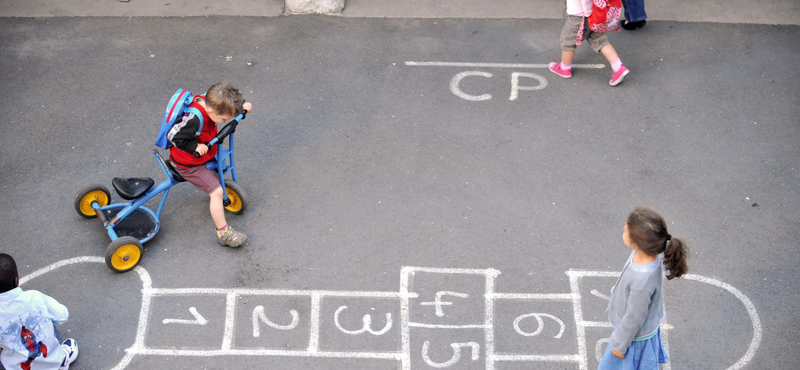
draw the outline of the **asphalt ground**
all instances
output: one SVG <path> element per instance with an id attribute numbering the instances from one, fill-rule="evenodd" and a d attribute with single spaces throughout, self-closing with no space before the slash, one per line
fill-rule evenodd
<path id="1" fill-rule="evenodd" d="M 399 369 L 401 359 L 306 356 L 314 313 L 313 296 L 260 295 L 266 290 L 401 292 L 404 266 L 499 270 L 499 275 L 420 272 L 409 278 L 410 307 L 395 298 L 323 297 L 318 307 L 318 349 L 322 352 L 392 353 L 405 350 L 400 321 L 456 326 L 485 324 L 487 282 L 494 281 L 495 293 L 574 294 L 566 270 L 619 271 L 629 253 L 621 242 L 623 221 L 634 205 L 652 205 L 666 218 L 673 236 L 684 238 L 691 249 L 690 272 L 728 284 L 753 304 L 759 325 L 754 324 L 744 302 L 728 290 L 697 280 L 668 281 L 666 298 L 671 369 L 793 368 L 797 357 L 798 282 L 800 115 L 797 86 L 800 28 L 792 26 L 651 22 L 642 30 L 609 35 L 631 73 L 619 87 L 609 87 L 610 67 L 577 69 L 568 81 L 534 66 L 514 68 L 411 66 L 406 61 L 545 64 L 558 58 L 561 20 L 496 20 L 210 17 L 206 18 L 7 18 L 0 20 L 0 111 L 3 117 L 1 198 L 2 251 L 15 256 L 23 276 L 60 261 L 81 256 L 103 256 L 109 240 L 98 221 L 81 219 L 72 207 L 76 191 L 88 183 L 111 185 L 112 177 L 143 176 L 164 179 L 151 150 L 169 94 L 181 86 L 197 92 L 222 79 L 238 85 L 256 108 L 238 128 L 236 140 L 240 181 L 250 195 L 247 213 L 227 219 L 251 237 L 246 247 L 234 250 L 217 246 L 205 194 L 184 183 L 170 191 L 157 237 L 146 245 L 139 272 L 116 274 L 97 261 L 68 265 L 30 280 L 22 287 L 44 291 L 70 307 L 71 318 L 61 331 L 78 339 L 82 353 L 72 369 L 118 369 L 143 327 L 148 354 L 134 355 L 124 369 L 260 368 Z M 545 356 L 549 361 L 497 361 L 496 369 L 579 368 L 580 360 L 558 360 L 581 353 L 576 311 L 587 321 L 605 322 L 604 302 L 588 291 L 608 292 L 614 278 L 589 276 L 581 279 L 577 311 L 574 300 L 498 299 L 493 308 L 493 346 L 496 353 Z M 488 341 L 483 329 L 412 327 L 408 347 L 410 369 L 431 368 L 420 354 L 427 341 L 430 362 L 445 363 L 454 352 L 449 343 L 477 343 L 478 351 L 465 347 L 455 369 L 484 369 Z M 523 336 L 513 329 L 514 319 L 533 312 L 557 316 L 566 326 L 561 338 L 554 320 L 545 317 L 539 334 Z M 139 325 L 145 270 L 155 289 L 199 288 L 191 293 L 152 296 L 146 323 Z M 611 331 L 603 326 L 584 329 L 586 368 L 595 368 L 595 344 Z M 289 326 L 295 309 L 300 321 L 291 331 L 261 325 L 262 336 L 250 332 L 259 305 L 276 325 Z M 468 70 L 492 75 L 465 77 L 457 87 L 471 95 L 491 94 L 489 101 L 466 101 L 450 91 L 452 77 Z M 375 333 L 387 325 L 386 312 L 394 319 L 386 334 L 346 334 L 361 328 L 363 315 L 370 314 Z M 427 304 L 439 290 L 469 294 L 469 298 L 445 295 L 442 318 Z M 233 316 L 231 355 L 213 355 L 226 345 L 226 311 Z M 510 101 L 512 74 L 518 72 L 520 86 L 540 86 Z M 582 46 L 575 63 L 603 64 L 605 59 Z M 188 307 L 194 307 L 208 324 L 163 323 L 170 319 L 194 319 Z M 251 294 L 235 294 L 235 310 L 225 311 L 232 288 L 251 288 Z M 537 321 L 530 316 L 517 323 L 527 335 L 537 331 Z M 265 347 L 281 356 L 264 355 Z"/>

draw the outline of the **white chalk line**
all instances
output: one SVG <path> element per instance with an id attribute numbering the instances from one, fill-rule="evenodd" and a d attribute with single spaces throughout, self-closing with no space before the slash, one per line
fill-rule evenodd
<path id="1" fill-rule="evenodd" d="M 727 290 L 739 299 L 744 305 L 751 320 L 754 333 L 751 342 L 745 355 L 737 361 L 734 365 L 730 366 L 727 370 L 736 370 L 740 369 L 749 363 L 754 356 L 760 344 L 762 337 L 762 328 L 760 319 L 754 306 L 750 299 L 734 287 L 719 280 L 698 275 L 692 274 L 687 274 L 681 277 L 690 280 L 698 281 L 713 285 Z"/>
<path id="2" fill-rule="evenodd" d="M 485 68 L 526 68 L 545 69 L 549 68 L 549 64 L 536 64 L 514 63 L 481 63 L 459 62 L 445 62 L 433 61 L 429 62 L 408 61 L 404 62 L 406 66 L 442 67 L 465 67 L 472 68 L 470 67 Z M 602 64 L 573 64 L 572 68 L 586 68 L 601 69 L 606 66 Z"/>
<path id="3" fill-rule="evenodd" d="M 256 289 L 242 288 L 225 289 L 221 288 L 151 288 L 146 290 L 145 293 L 155 296 L 184 295 L 223 295 L 234 294 L 238 296 L 305 296 L 338 297 L 382 298 L 402 298 L 399 292 L 350 291 L 305 290 Z M 416 298 L 419 296 L 415 293 L 411 293 L 411 298 Z"/>
<path id="4" fill-rule="evenodd" d="M 402 268 L 403 274 L 409 273 L 413 274 L 417 272 L 432 273 L 455 274 L 465 274 L 488 275 L 499 275 L 501 272 L 495 269 L 476 269 L 454 268 L 441 268 L 421 267 L 405 266 Z"/>
<path id="5" fill-rule="evenodd" d="M 571 292 L 574 296 L 572 301 L 573 305 L 573 313 L 576 324 L 576 332 L 578 348 L 578 362 L 580 370 L 588 370 L 588 363 L 586 347 L 585 328 L 580 324 L 584 322 L 582 314 L 581 299 L 579 287 L 579 276 L 571 275 L 569 270 L 566 274 L 569 276 Z"/>
<path id="6" fill-rule="evenodd" d="M 413 322 L 410 322 L 407 324 L 411 327 L 425 328 L 444 329 L 485 329 L 488 327 L 484 324 L 453 325 L 437 324 L 429 324 Z"/>
<path id="7" fill-rule="evenodd" d="M 410 329 L 409 325 L 410 319 L 410 315 L 409 308 L 410 308 L 408 287 L 410 278 L 413 273 L 412 269 L 405 267 L 401 267 L 400 287 L 399 291 L 401 298 L 400 302 L 401 328 L 401 370 L 410 370 L 411 365 L 410 350 Z"/>
<path id="8" fill-rule="evenodd" d="M 319 343 L 320 319 L 320 310 L 322 295 L 312 295 L 311 298 L 312 301 L 311 306 L 311 312 L 309 325 L 310 327 L 309 343 L 308 352 L 311 353 L 318 353 Z"/>
<path id="9" fill-rule="evenodd" d="M 488 297 L 495 300 L 511 300 L 515 299 L 526 300 L 552 300 L 569 301 L 577 297 L 573 294 L 569 293 L 565 294 L 537 294 L 515 293 L 490 293 Z"/>
<path id="10" fill-rule="evenodd" d="M 486 354 L 485 365 L 485 370 L 494 370 L 495 366 L 494 361 L 495 350 L 494 341 L 494 299 L 490 298 L 494 292 L 495 280 L 500 271 L 493 270 L 497 272 L 493 274 L 486 273 L 485 292 L 485 330 L 485 350 Z M 477 349 L 473 349 L 473 357 L 476 353 Z"/>
<path id="11" fill-rule="evenodd" d="M 664 330 L 666 326 L 672 326 L 667 324 L 666 314 L 661 326 L 663 333 L 662 338 L 662 342 L 663 346 L 668 358 L 669 358 L 669 339 L 668 330 Z M 671 370 L 671 362 L 669 361 L 665 364 L 663 364 L 661 370 Z"/>
<path id="12" fill-rule="evenodd" d="M 496 353 L 493 357 L 493 361 L 518 362 L 526 361 L 533 362 L 575 362 L 580 363 L 582 358 L 578 355 L 530 355 L 510 354 Z"/>
<path id="13" fill-rule="evenodd" d="M 237 297 L 236 293 L 228 293 L 226 297 L 226 303 L 225 326 L 222 347 L 223 350 L 228 350 L 232 348 L 234 335 L 235 313 L 235 309 Z"/>
<path id="14" fill-rule="evenodd" d="M 402 352 L 367 352 L 321 351 L 314 352 L 299 350 L 281 350 L 259 349 L 239 349 L 217 350 L 204 350 L 170 349 L 143 348 L 144 349 L 129 350 L 130 354 L 139 355 L 166 356 L 178 356 L 185 357 L 189 356 L 204 357 L 227 356 L 278 356 L 301 357 L 342 358 L 379 359 L 402 360 Z"/>
<path id="15" fill-rule="evenodd" d="M 68 259 L 60 261 L 39 269 L 19 279 L 19 284 L 22 285 L 28 281 L 49 272 L 61 267 L 73 264 L 89 262 L 96 263 L 105 263 L 104 258 L 96 256 L 83 256 Z"/>

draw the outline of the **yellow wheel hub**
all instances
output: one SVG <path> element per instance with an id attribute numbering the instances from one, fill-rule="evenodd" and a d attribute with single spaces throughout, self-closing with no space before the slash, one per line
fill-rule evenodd
<path id="1" fill-rule="evenodd" d="M 118 270 L 125 271 L 135 266 L 138 262 L 141 256 L 141 252 L 137 246 L 133 244 L 124 244 L 115 250 L 111 258 L 111 264 Z"/>
<path id="2" fill-rule="evenodd" d="M 106 193 L 100 190 L 93 190 L 84 195 L 81 199 L 80 203 L 80 207 L 81 213 L 87 216 L 95 216 L 96 212 L 92 206 L 92 202 L 97 202 L 101 207 L 105 206 L 109 204 L 109 198 Z"/>
<path id="3" fill-rule="evenodd" d="M 237 193 L 231 188 L 226 186 L 226 192 L 228 197 L 231 202 L 225 209 L 231 212 L 239 212 L 242 208 L 243 203 L 242 203 L 241 199 Z"/>

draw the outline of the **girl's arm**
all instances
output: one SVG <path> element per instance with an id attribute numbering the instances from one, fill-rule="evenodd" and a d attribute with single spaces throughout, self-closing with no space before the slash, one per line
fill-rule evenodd
<path id="1" fill-rule="evenodd" d="M 633 286 L 630 292 L 627 300 L 626 311 L 619 325 L 617 326 L 609 339 L 609 345 L 615 350 L 622 354 L 626 352 L 635 336 L 641 328 L 646 318 L 651 300 L 651 293 L 643 286 L 639 287 Z"/>

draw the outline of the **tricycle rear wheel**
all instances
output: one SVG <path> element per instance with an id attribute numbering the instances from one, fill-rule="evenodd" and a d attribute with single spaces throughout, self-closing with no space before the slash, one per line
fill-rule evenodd
<path id="1" fill-rule="evenodd" d="M 105 255 L 105 260 L 108 267 L 112 270 L 120 273 L 129 271 L 136 267 L 140 261 L 143 251 L 142 245 L 136 237 L 127 236 L 123 236 L 111 242 L 108 246 Z"/>
<path id="2" fill-rule="evenodd" d="M 85 186 L 79 190 L 74 199 L 74 206 L 77 212 L 81 217 L 88 218 L 94 218 L 98 216 L 94 208 L 92 208 L 92 203 L 97 202 L 101 208 L 109 204 L 111 198 L 110 193 L 106 187 L 98 184 L 93 184 Z"/>

